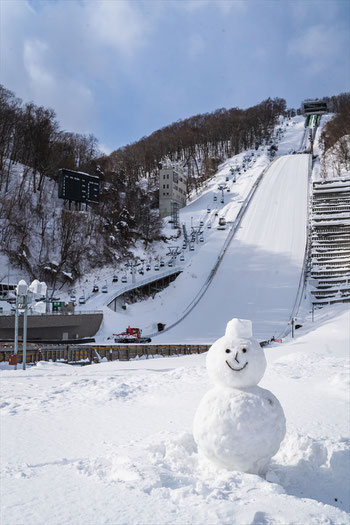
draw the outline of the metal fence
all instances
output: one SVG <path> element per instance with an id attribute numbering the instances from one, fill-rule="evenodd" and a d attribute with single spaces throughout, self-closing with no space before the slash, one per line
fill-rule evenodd
<path id="1" fill-rule="evenodd" d="M 83 346 L 63 345 L 48 347 L 31 346 L 27 348 L 26 363 L 31 364 L 41 361 L 52 361 L 56 362 L 88 364 L 94 362 L 99 362 L 104 359 L 108 361 L 120 360 L 127 361 L 136 357 L 148 359 L 158 355 L 164 357 L 205 353 L 209 349 L 211 345 L 199 345 L 173 344 L 171 345 L 117 345 L 103 346 L 95 345 Z M 14 350 L 12 345 L 3 345 L 0 349 L 0 362 L 8 362 Z M 23 363 L 23 356 L 21 348 L 18 349 L 18 363 Z"/>

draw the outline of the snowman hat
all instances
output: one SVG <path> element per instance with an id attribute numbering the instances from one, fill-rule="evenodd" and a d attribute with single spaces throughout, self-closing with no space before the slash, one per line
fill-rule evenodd
<path id="1" fill-rule="evenodd" d="M 225 336 L 226 337 L 233 341 L 235 340 L 250 339 L 253 337 L 252 330 L 252 321 L 245 319 L 239 319 L 235 318 L 228 322 L 226 327 Z"/>

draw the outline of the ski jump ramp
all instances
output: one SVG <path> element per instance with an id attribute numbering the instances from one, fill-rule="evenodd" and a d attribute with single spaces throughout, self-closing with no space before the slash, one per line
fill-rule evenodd
<path id="1" fill-rule="evenodd" d="M 262 179 L 235 235 L 231 242 L 211 284 L 197 305 L 181 322 L 165 333 L 154 338 L 156 344 L 169 343 L 210 343 L 223 335 L 228 321 L 234 317 L 252 319 L 254 335 L 259 340 L 269 339 L 273 336 L 278 337 L 285 329 L 294 307 L 302 274 L 307 237 L 309 166 L 309 155 L 299 155 L 280 156 L 269 168 Z"/>

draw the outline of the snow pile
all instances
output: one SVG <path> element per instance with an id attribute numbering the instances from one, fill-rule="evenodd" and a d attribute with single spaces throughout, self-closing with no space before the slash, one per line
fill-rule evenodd
<path id="1" fill-rule="evenodd" d="M 271 390 L 280 401 L 286 415 L 287 433 L 278 453 L 269 465 L 265 478 L 259 476 L 217 467 L 200 456 L 192 434 L 193 418 L 201 399 L 210 387 L 205 366 L 206 354 L 199 355 L 97 364 L 83 367 L 76 367 L 55 363 L 41 363 L 24 371 L 2 370 L 1 435 L 2 444 L 1 521 L 4 525 L 34 525 L 48 523 L 52 525 L 90 523 L 94 525 L 200 523 L 204 525 L 260 523 L 311 524 L 330 523 L 340 525 L 349 523 L 349 447 L 348 376 L 344 369 L 348 352 L 349 317 L 346 305 L 338 305 L 315 313 L 315 323 L 305 320 L 295 340 L 265 349 L 268 366 L 260 384 L 263 389 Z"/>
<path id="2" fill-rule="evenodd" d="M 263 351 L 258 343 L 252 336 L 252 325 L 249 320 L 233 319 L 227 325 L 225 335 L 212 345 L 207 355 L 207 368 L 209 376 L 214 383 L 214 388 L 207 392 L 201 401 L 194 418 L 194 436 L 200 453 L 214 463 L 227 469 L 260 474 L 266 473 L 267 465 L 278 450 L 286 432 L 285 418 L 281 404 L 271 392 L 256 386 L 265 373 L 266 361 Z"/>

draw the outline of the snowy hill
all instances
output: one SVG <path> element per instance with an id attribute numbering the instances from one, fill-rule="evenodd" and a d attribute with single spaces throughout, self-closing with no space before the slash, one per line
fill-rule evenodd
<path id="1" fill-rule="evenodd" d="M 205 367 L 205 355 L 106 362 L 83 367 L 73 367 L 62 363 L 40 362 L 24 371 L 1 365 L 2 400 L 1 405 L 1 522 L 5 525 L 73 524 L 114 525 L 166 525 L 170 524 L 231 525 L 283 524 L 288 525 L 350 524 L 349 371 L 348 362 L 350 323 L 348 305 L 334 305 L 316 312 L 312 321 L 307 296 L 300 311 L 301 326 L 293 340 L 288 334 L 280 345 L 276 343 L 265 348 L 268 368 L 259 386 L 270 390 L 278 399 L 286 415 L 287 433 L 279 451 L 272 460 L 265 477 L 216 468 L 199 456 L 192 432 L 194 415 L 201 399 L 211 386 Z M 231 178 L 230 167 L 243 162 L 244 153 L 225 162 L 214 179 L 181 212 L 180 220 L 190 227 L 204 221 L 203 242 L 195 246 L 194 252 L 186 251 L 181 274 L 174 283 L 151 299 L 128 306 L 125 312 L 114 313 L 105 305 L 121 287 L 120 283 L 112 283 L 113 267 L 90 274 L 74 292 L 78 295 L 95 281 L 100 285 L 108 280 L 108 293 L 91 294 L 83 308 L 103 308 L 105 316 L 99 339 L 103 342 L 113 332 L 130 324 L 152 331 L 155 322 L 175 323 L 204 286 L 219 255 L 226 248 L 225 254 L 201 300 L 183 321 L 153 340 L 210 341 L 222 335 L 226 321 L 233 316 L 252 318 L 254 335 L 270 337 L 285 328 L 294 305 L 302 270 L 305 240 L 308 169 L 308 155 L 290 155 L 303 144 L 304 131 L 303 118 L 284 123 L 284 134 L 278 144 L 280 156 L 268 169 L 270 158 L 261 149 L 234 184 Z M 243 203 L 264 170 L 266 170 L 232 242 L 228 243 L 229 235 Z M 155 258 L 166 257 L 163 245 L 153 250 L 150 274 L 156 276 Z M 227 219 L 227 230 L 216 230 L 221 215 Z M 224 204 L 217 185 L 229 183 L 230 192 L 224 191 Z M 171 239 L 169 245 L 183 242 Z"/>
<path id="2" fill-rule="evenodd" d="M 180 210 L 180 223 L 186 225 L 188 231 L 203 224 L 203 243 L 194 244 L 195 252 L 184 251 L 185 261 L 179 264 L 183 272 L 167 289 L 146 301 L 126 306 L 126 310 L 115 313 L 104 307 L 104 323 L 97 338 L 102 342 L 114 332 L 123 330 L 128 325 L 141 327 L 145 333 L 154 334 L 158 323 L 164 323 L 168 327 L 177 322 L 191 309 L 191 303 L 200 292 L 215 267 L 215 276 L 206 293 L 188 317 L 173 329 L 154 337 L 154 343 L 182 342 L 211 343 L 217 338 L 230 318 L 237 317 L 253 319 L 256 337 L 263 339 L 278 336 L 285 330 L 292 311 L 302 270 L 306 238 L 308 171 L 308 155 L 284 155 L 292 151 L 297 151 L 301 145 L 305 130 L 303 117 L 296 117 L 290 121 L 286 120 L 275 128 L 281 130 L 276 141 L 279 157 L 267 172 L 270 160 L 267 154 L 268 146 L 241 154 L 225 162 L 209 185 L 184 208 Z M 229 244 L 230 236 L 236 226 L 235 222 L 245 200 L 264 169 L 266 173 L 233 240 Z M 89 300 L 84 307 L 103 307 L 111 300 L 112 292 L 106 300 L 103 296 Z M 245 168 L 234 183 L 230 168 L 244 164 Z M 219 217 L 225 217 L 227 224 L 226 230 L 217 230 Z M 218 270 L 215 266 L 223 248 L 227 251 Z M 176 243 L 181 250 L 183 240 L 182 236 Z M 227 186 L 223 192 L 217 188 L 223 185 Z M 245 162 L 248 155 L 251 160 Z"/>

